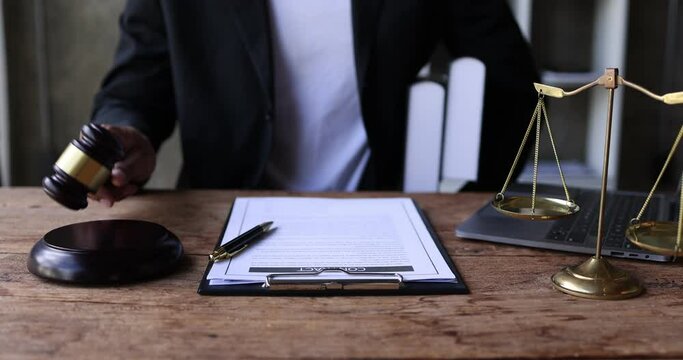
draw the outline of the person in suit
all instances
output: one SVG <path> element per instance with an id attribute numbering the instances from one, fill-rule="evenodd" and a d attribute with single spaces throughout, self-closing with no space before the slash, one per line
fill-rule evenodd
<path id="1" fill-rule="evenodd" d="M 479 59 L 487 66 L 479 173 L 479 187 L 498 187 L 504 181 L 508 168 L 500 163 L 509 157 L 509 150 L 517 148 L 537 99 L 532 83 L 537 77 L 531 54 L 504 0 L 244 0 L 216 1 L 130 0 L 120 18 L 120 40 L 113 65 L 96 96 L 91 121 L 105 125 L 121 141 L 127 157 L 114 166 L 111 183 L 93 197 L 110 205 L 136 192 L 154 171 L 156 150 L 179 122 L 184 161 L 177 186 L 197 188 L 271 188 L 312 191 L 371 189 L 399 190 L 402 182 L 408 87 L 441 41 L 452 57 L 471 56 Z"/>

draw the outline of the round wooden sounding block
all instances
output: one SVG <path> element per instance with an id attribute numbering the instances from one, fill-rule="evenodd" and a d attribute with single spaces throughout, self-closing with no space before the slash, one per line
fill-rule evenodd
<path id="1" fill-rule="evenodd" d="M 136 220 L 100 220 L 71 224 L 51 230 L 33 246 L 28 261 L 28 268 L 31 273 L 46 279 L 70 283 L 107 284 L 138 281 L 154 278 L 170 273 L 178 266 L 183 253 L 183 248 L 178 238 L 172 233 L 161 225 L 149 222 Z"/>

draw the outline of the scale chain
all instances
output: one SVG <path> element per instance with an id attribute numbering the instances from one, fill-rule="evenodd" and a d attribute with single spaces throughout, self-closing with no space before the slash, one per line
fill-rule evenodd
<path id="1" fill-rule="evenodd" d="M 531 131 L 536 121 L 537 115 L 541 108 L 543 101 L 543 95 L 539 93 L 539 99 L 537 103 L 536 107 L 532 115 L 528 126 L 521 144 L 512 165 L 502 189 L 496 196 L 495 201 L 503 201 L 503 195 L 507 188 L 520 158 L 524 147 L 527 141 Z"/>
<path id="2" fill-rule="evenodd" d="M 536 125 L 536 135 L 534 151 L 534 163 L 532 183 L 532 199 L 531 210 L 532 214 L 535 214 L 535 205 L 537 185 L 538 169 L 540 142 L 541 129 L 542 125 L 541 119 L 542 119 L 541 113 L 543 112 L 544 102 L 542 98 L 539 101 L 541 109 L 537 112 Z"/>
<path id="3" fill-rule="evenodd" d="M 558 169 L 562 185 L 565 193 L 566 199 L 568 203 L 574 203 L 570 198 L 564 175 L 561 166 L 556 148 L 549 121 L 545 104 L 542 104 L 542 113 L 544 117 L 547 129 L 555 159 Z"/>
<path id="4" fill-rule="evenodd" d="M 647 196 L 645 201 L 636 218 L 631 220 L 631 224 L 635 224 L 639 223 L 642 216 L 645 210 L 648 206 L 655 191 L 675 152 L 683 135 L 683 125 L 682 125 L 672 147 L 662 168 L 652 188 Z M 683 193 L 683 189 L 681 192 Z M 680 220 L 679 223 L 680 226 Z M 680 240 L 680 234 L 679 237 Z"/>
<path id="5" fill-rule="evenodd" d="M 496 195 L 495 200 L 499 202 L 504 199 L 504 193 L 509 185 L 513 173 L 519 161 L 521 154 L 531 132 L 532 128 L 536 125 L 533 168 L 532 191 L 531 212 L 535 213 L 536 198 L 537 192 L 538 173 L 540 149 L 540 139 L 543 122 L 545 122 L 548 132 L 555 160 L 557 165 L 566 199 L 568 203 L 574 203 L 570 198 L 563 171 L 562 170 L 554 139 L 550 125 L 544 100 L 544 94 L 539 91 L 537 105 L 532 115 L 523 139 L 508 175 L 501 191 Z"/>

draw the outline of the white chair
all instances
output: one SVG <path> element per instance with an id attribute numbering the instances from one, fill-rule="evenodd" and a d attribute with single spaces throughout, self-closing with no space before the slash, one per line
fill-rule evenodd
<path id="1" fill-rule="evenodd" d="M 485 65 L 475 58 L 459 58 L 451 63 L 446 89 L 442 83 L 430 80 L 419 80 L 410 88 L 408 109 L 404 182 L 403 191 L 408 192 L 456 192 L 469 181 L 473 181 L 477 179 L 485 81 Z"/>

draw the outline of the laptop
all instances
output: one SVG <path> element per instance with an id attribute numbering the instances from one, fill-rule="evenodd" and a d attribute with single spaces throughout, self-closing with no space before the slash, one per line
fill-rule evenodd
<path id="1" fill-rule="evenodd" d="M 570 189 L 570 196 L 580 207 L 580 211 L 573 215 L 550 221 L 545 220 L 533 221 L 514 218 L 499 213 L 488 202 L 455 230 L 456 236 L 467 239 L 493 242 L 537 248 L 588 254 L 595 254 L 595 250 L 599 209 L 599 190 L 587 189 Z M 664 262 L 671 261 L 673 257 L 653 253 L 639 248 L 626 239 L 625 232 L 631 219 L 636 216 L 644 203 L 647 194 L 643 193 L 617 191 L 607 193 L 605 217 L 603 227 L 606 231 L 601 252 L 605 256 Z M 658 193 L 652 199 L 641 220 L 675 221 L 678 203 Z M 564 192 L 561 187 L 543 186 L 537 189 L 537 194 L 564 199 Z M 520 195 L 529 196 L 531 185 L 526 185 L 528 192 L 520 192 L 520 186 L 516 184 L 514 190 L 505 192 L 506 196 Z"/>

